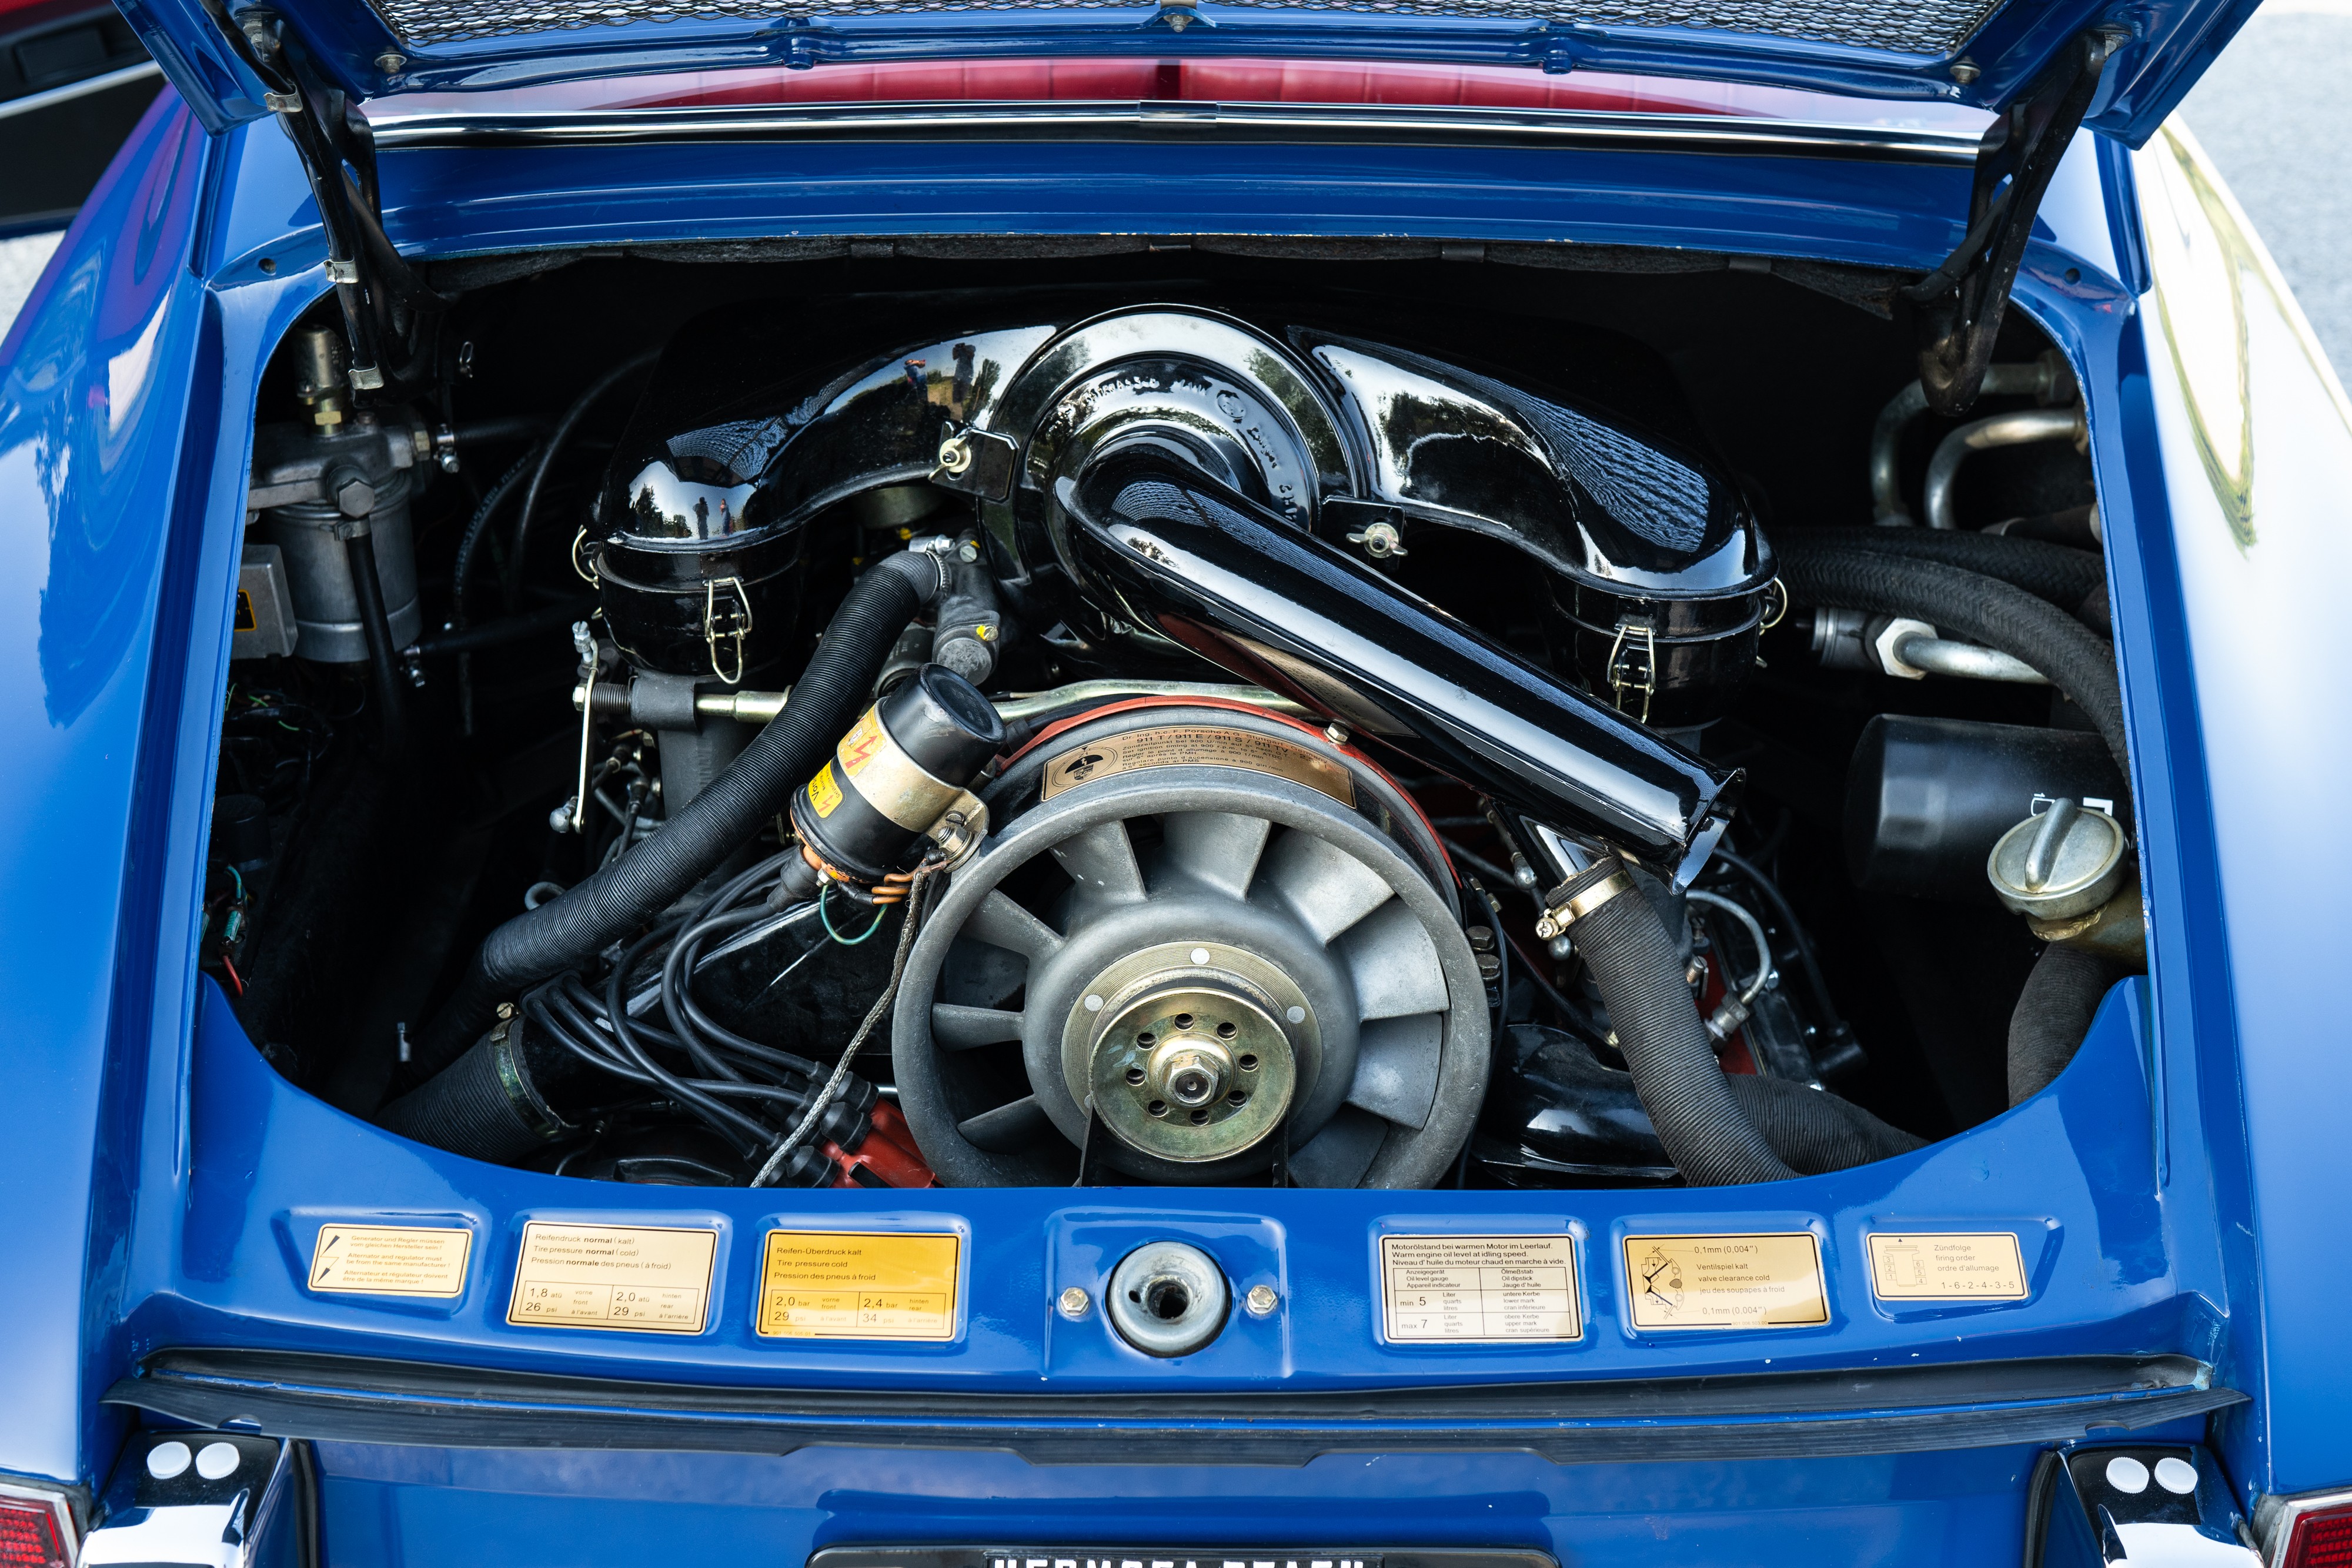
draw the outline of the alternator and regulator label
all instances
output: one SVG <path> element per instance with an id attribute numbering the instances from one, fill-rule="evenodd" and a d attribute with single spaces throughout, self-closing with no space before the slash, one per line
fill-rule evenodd
<path id="1" fill-rule="evenodd" d="M 1626 1236 L 1622 1245 L 1633 1328 L 1644 1330 L 1728 1330 L 1818 1326 L 1830 1322 L 1818 1238 L 1809 1232 L 1790 1233 Z"/>
<path id="2" fill-rule="evenodd" d="M 549 1325 L 691 1334 L 700 1333 L 706 1324 L 718 1235 L 715 1229 L 610 1226 L 530 1221 L 525 1224 L 507 1322 L 519 1325 Z"/>
<path id="3" fill-rule="evenodd" d="M 763 1253 L 757 1329 L 762 1336 L 845 1339 L 945 1341 L 955 1335 L 961 1242 L 956 1234 L 779 1230 L 768 1232 Z"/>
<path id="4" fill-rule="evenodd" d="M 312 1291 L 454 1299 L 463 1291 L 472 1234 L 467 1228 L 412 1227 L 332 1223 L 321 1226 L 316 1239 L 308 1285 Z"/>
<path id="5" fill-rule="evenodd" d="M 1563 1233 L 1540 1235 L 1386 1235 L 1379 1239 L 1385 1338 L 1391 1343 L 1516 1343 L 1577 1340 L 1581 1334 L 1573 1238 Z"/>
<path id="6" fill-rule="evenodd" d="M 1214 766 L 1243 769 L 1285 779 L 1352 807 L 1355 800 L 1354 779 L 1344 767 L 1304 746 L 1274 737 L 1242 729 L 1210 726 L 1170 726 L 1111 735 L 1062 751 L 1046 763 L 1040 797 L 1046 800 L 1093 780 L 1150 768 L 1177 766 Z"/>

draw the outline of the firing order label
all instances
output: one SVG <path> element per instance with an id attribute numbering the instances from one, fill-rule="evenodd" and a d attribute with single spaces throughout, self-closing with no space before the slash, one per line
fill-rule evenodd
<path id="1" fill-rule="evenodd" d="M 714 1229 L 605 1226 L 532 1221 L 525 1225 L 508 1321 L 518 1325 L 541 1324 L 690 1334 L 701 1332 L 706 1322 L 717 1239 Z"/>
<path id="2" fill-rule="evenodd" d="M 1874 1296 L 1881 1300 L 2022 1300 L 2029 1294 L 2019 1242 L 2014 1232 L 1985 1233 L 1870 1233 L 1866 1239 Z"/>
<path id="3" fill-rule="evenodd" d="M 1514 1343 L 1575 1340 L 1580 1336 L 1573 1238 L 1566 1235 L 1388 1235 L 1381 1237 L 1380 1250 L 1386 1339 L 1392 1343 Z"/>

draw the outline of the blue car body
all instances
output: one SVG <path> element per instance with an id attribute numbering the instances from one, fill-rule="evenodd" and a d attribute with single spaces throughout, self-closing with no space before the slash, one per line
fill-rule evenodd
<path id="1" fill-rule="evenodd" d="M 2042 204 L 2014 294 L 2084 386 L 2129 727 L 2151 941 L 2150 975 L 2117 986 L 2053 1089 L 1990 1122 L 1902 1158 L 1761 1189 L 1444 1193 L 1013 1188 L 808 1194 L 609 1186 L 481 1165 L 391 1136 L 278 1079 L 195 961 L 197 919 L 257 389 L 278 340 L 328 286 L 310 187 L 245 67 L 169 5 L 125 5 L 174 78 L 82 212 L 0 352 L 0 686 L 17 803 L 0 832 L 0 975 L 11 1068 L 0 1180 L 12 1220 L 0 1322 L 0 1476 L 100 1496 L 131 1431 L 171 1419 L 124 1389 L 146 1367 L 236 1430 L 319 1362 L 258 1374 L 204 1352 L 255 1350 L 455 1370 L 316 1442 L 322 1535 L 339 1564 L 799 1561 L 821 1547 L 949 1542 L 1289 1549 L 1447 1546 L 1542 1550 L 1566 1563 L 2011 1561 L 2024 1536 L 2027 1478 L 2050 1443 L 2092 1437 L 2209 1446 L 2240 1506 L 2352 1482 L 2339 1195 L 2352 1188 L 2352 1068 L 2332 974 L 2352 852 L 2331 811 L 2352 744 L 2334 660 L 2352 550 L 2338 517 L 2346 440 L 2326 371 L 2259 358 L 2249 428 L 2264 466 L 2248 538 L 2222 529 L 2179 421 L 2185 372 L 2157 314 L 2143 141 L 2247 8 L 2146 7 L 2140 44 L 2168 52 L 2078 136 Z M 419 150 L 382 158 L 387 231 L 410 256 L 784 235 L 1307 234 L 1678 247 L 1927 270 L 1959 238 L 1969 169 L 1808 157 L 1355 145 L 919 142 Z M 1370 1282 L 1381 1234 L 1561 1226 L 1578 1239 L 1584 1337 L 1570 1345 L 1415 1348 L 1382 1341 Z M 777 1224 L 922 1228 L 962 1239 L 965 1301 L 943 1344 L 769 1341 L 752 1333 L 758 1238 Z M 522 1225 L 564 1219 L 710 1227 L 719 1238 L 709 1327 L 688 1338 L 510 1327 L 504 1314 Z M 1654 1230 L 1811 1233 L 1823 1256 L 1832 1320 L 1819 1328 L 1675 1336 L 1632 1328 L 1618 1241 Z M 1283 1303 L 1194 1357 L 1154 1363 L 1049 1309 L 1059 1289 L 1158 1235 L 1191 1238 Z M 1329 15 L 1246 47 L 1541 64 L 1706 71 L 1706 55 Z M 306 1290 L 311 1239 L 327 1219 L 461 1227 L 472 1239 L 463 1292 L 448 1301 L 331 1296 Z M 2016 1229 L 2032 1292 L 2017 1302 L 1882 1302 L 1862 1272 L 1866 1229 Z M 571 36 L 551 75 L 942 48 L 855 20 L 729 41 L 711 25 Z M 1570 1396 L 1647 1379 L 1886 1373 L 1883 1392 L 1837 1410 L 1612 1408 Z M 1941 92 L 1924 67 L 1794 45 L 1736 70 L 1789 85 Z M 550 1446 L 513 1437 L 516 1405 L 560 1406 L 565 1384 L 503 1385 L 499 1375 L 619 1380 L 594 1423 Z M 2109 1369 L 2120 1385 L 2074 1387 L 1904 1382 L 1937 1367 L 2031 1363 Z M 320 57 L 382 90 L 381 37 L 332 11 L 314 22 Z M 1533 1390 L 1533 1400 L 1442 1420 L 1351 1394 Z M 416 65 L 415 87 L 478 90 L 500 62 L 493 39 Z M 2038 57 L 2004 32 L 1973 90 L 2006 102 Z M 976 25 L 956 47 L 1040 50 L 1066 18 L 1041 17 L 1013 44 Z"/>

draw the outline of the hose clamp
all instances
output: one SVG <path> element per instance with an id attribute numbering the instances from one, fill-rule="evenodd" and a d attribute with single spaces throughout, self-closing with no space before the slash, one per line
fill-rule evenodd
<path id="1" fill-rule="evenodd" d="M 1635 886 L 1621 862 L 1598 880 L 1581 887 L 1567 884 L 1548 897 L 1546 909 L 1536 924 L 1537 935 L 1547 940 L 1565 934 L 1575 922 L 1583 918 Z"/>

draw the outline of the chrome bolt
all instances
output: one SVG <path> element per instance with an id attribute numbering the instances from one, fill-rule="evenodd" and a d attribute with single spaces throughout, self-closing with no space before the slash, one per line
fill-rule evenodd
<path id="1" fill-rule="evenodd" d="M 374 58 L 376 66 L 388 76 L 399 73 L 407 63 L 405 57 L 396 51 L 387 50 Z"/>
<path id="2" fill-rule="evenodd" d="M 1084 1288 L 1073 1285 L 1065 1289 L 1057 1298 L 1057 1307 L 1062 1315 L 1072 1321 L 1082 1320 L 1089 1313 L 1092 1299 Z"/>
<path id="3" fill-rule="evenodd" d="M 1957 83 L 1965 86 L 1974 82 L 1981 74 L 1980 68 L 1971 60 L 1964 58 L 1953 63 L 1948 73 Z"/>
<path id="4" fill-rule="evenodd" d="M 1279 1304 L 1279 1296 L 1273 1287 L 1261 1283 L 1251 1288 L 1245 1297 L 1245 1308 L 1252 1316 L 1262 1318 L 1271 1315 Z"/>

